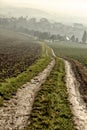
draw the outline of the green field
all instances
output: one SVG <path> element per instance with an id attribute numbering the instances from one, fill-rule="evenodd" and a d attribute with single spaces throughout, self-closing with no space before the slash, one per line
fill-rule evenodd
<path id="1" fill-rule="evenodd" d="M 54 50 L 57 56 L 62 57 L 72 58 L 79 61 L 80 62 L 84 65 L 87 66 L 87 44 L 78 43 L 64 42 L 55 42 L 53 43 L 48 43 L 48 45 L 52 47 Z"/>

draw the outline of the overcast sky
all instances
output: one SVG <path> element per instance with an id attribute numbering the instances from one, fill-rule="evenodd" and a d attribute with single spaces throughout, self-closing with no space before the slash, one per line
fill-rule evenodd
<path id="1" fill-rule="evenodd" d="M 49 12 L 53 13 L 57 13 L 58 15 L 63 16 L 79 17 L 83 18 L 82 17 L 87 19 L 87 0 L 0 0 L 0 6 L 3 7 L 8 7 L 6 6 L 13 7 L 26 7 L 39 9 Z"/>

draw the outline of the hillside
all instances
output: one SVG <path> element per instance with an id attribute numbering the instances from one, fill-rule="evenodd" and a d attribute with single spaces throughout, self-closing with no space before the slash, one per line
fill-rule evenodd
<path id="1" fill-rule="evenodd" d="M 16 33 L 12 31 L 8 31 L 4 29 L 0 29 L 0 82 L 1 80 L 3 81 L 4 79 L 4 82 L 6 78 L 16 77 L 19 74 L 26 70 L 28 67 L 29 66 L 38 59 L 39 56 L 41 52 L 40 48 L 41 49 L 40 45 L 37 43 L 34 42 L 32 38 L 27 37 L 24 36 L 24 35 L 17 33 Z M 31 40 L 32 39 L 32 42 Z"/>
<path id="2" fill-rule="evenodd" d="M 12 7 L 8 8 L 10 7 L 6 8 L 0 8 L 0 16 L 7 17 L 14 17 L 12 16 L 17 17 L 21 17 L 19 16 L 27 17 L 28 15 L 29 18 L 33 17 L 37 17 L 37 19 L 39 19 L 43 16 L 44 17 L 49 18 L 52 16 L 50 14 L 46 12 L 39 9 L 29 8 L 25 7 L 27 8 L 20 8 L 22 7 L 18 8 L 17 7 L 11 8 Z"/>
<path id="3" fill-rule="evenodd" d="M 10 17 L 12 18 L 6 17 L 1 17 L 0 20 L 0 25 L 2 28 L 6 28 L 17 31 L 22 32 L 29 33 L 27 34 L 31 33 L 35 33 L 32 31 L 44 32 L 42 33 L 47 32 L 49 34 L 53 35 L 57 34 L 55 35 L 60 35 L 70 37 L 73 35 L 79 39 L 79 41 L 81 41 L 83 34 L 84 30 L 87 30 L 87 28 L 83 25 L 79 23 L 75 23 L 72 25 L 67 25 L 63 23 L 59 22 L 55 22 L 55 19 L 53 22 L 49 20 L 49 18 L 47 19 L 45 15 L 40 15 L 44 17 L 40 17 L 39 21 L 37 16 L 37 20 L 34 16 L 27 17 L 22 15 L 21 16 L 17 18 L 18 17 Z M 37 12 L 39 11 L 31 10 L 30 15 L 32 11 L 33 12 L 32 15 L 35 14 L 34 12 L 38 13 Z"/>

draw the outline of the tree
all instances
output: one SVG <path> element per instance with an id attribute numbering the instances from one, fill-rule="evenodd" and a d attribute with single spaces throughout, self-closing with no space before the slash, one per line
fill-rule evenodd
<path id="1" fill-rule="evenodd" d="M 84 43 L 86 43 L 87 38 L 87 34 L 85 30 L 83 34 L 82 41 Z"/>
<path id="2" fill-rule="evenodd" d="M 70 39 L 71 39 L 72 42 L 75 42 L 75 36 L 73 34 Z"/>
<path id="3" fill-rule="evenodd" d="M 60 41 L 64 41 L 64 37 L 58 34 L 57 37 L 58 40 Z"/>
<path id="4" fill-rule="evenodd" d="M 79 41 L 79 39 L 77 37 L 76 40 L 77 44 Z"/>
<path id="5" fill-rule="evenodd" d="M 49 38 L 49 36 L 50 34 L 46 32 L 41 33 L 40 31 L 39 35 L 39 39 L 48 40 Z"/>
<path id="6" fill-rule="evenodd" d="M 56 39 L 56 35 L 52 34 L 54 35 L 51 35 L 50 39 L 51 39 L 53 43 Z"/>

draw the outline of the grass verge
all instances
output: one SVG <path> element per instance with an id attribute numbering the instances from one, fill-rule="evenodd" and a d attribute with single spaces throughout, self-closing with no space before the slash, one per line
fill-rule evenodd
<path id="1" fill-rule="evenodd" d="M 73 126 L 72 117 L 72 115 L 68 104 L 69 104 L 67 97 L 67 92 L 64 79 L 65 75 L 65 71 L 64 64 L 61 60 L 57 59 L 56 60 L 56 64 L 53 70 L 50 75 L 47 79 L 45 83 L 42 85 L 41 89 L 36 97 L 33 107 L 33 108 L 30 119 L 31 121 L 30 125 L 25 129 L 27 130 L 75 130 Z"/>
<path id="2" fill-rule="evenodd" d="M 4 99 L 6 100 L 10 99 L 13 94 L 14 96 L 18 88 L 27 82 L 29 82 L 31 78 L 32 78 L 38 74 L 39 72 L 43 71 L 46 66 L 48 65 L 51 60 L 46 54 L 46 46 L 44 45 L 42 45 L 42 56 L 33 64 L 25 71 L 17 76 L 16 78 L 12 77 L 14 78 L 7 79 L 6 83 L 1 83 L 0 86 L 0 106 L 4 105 L 3 104 Z"/>

